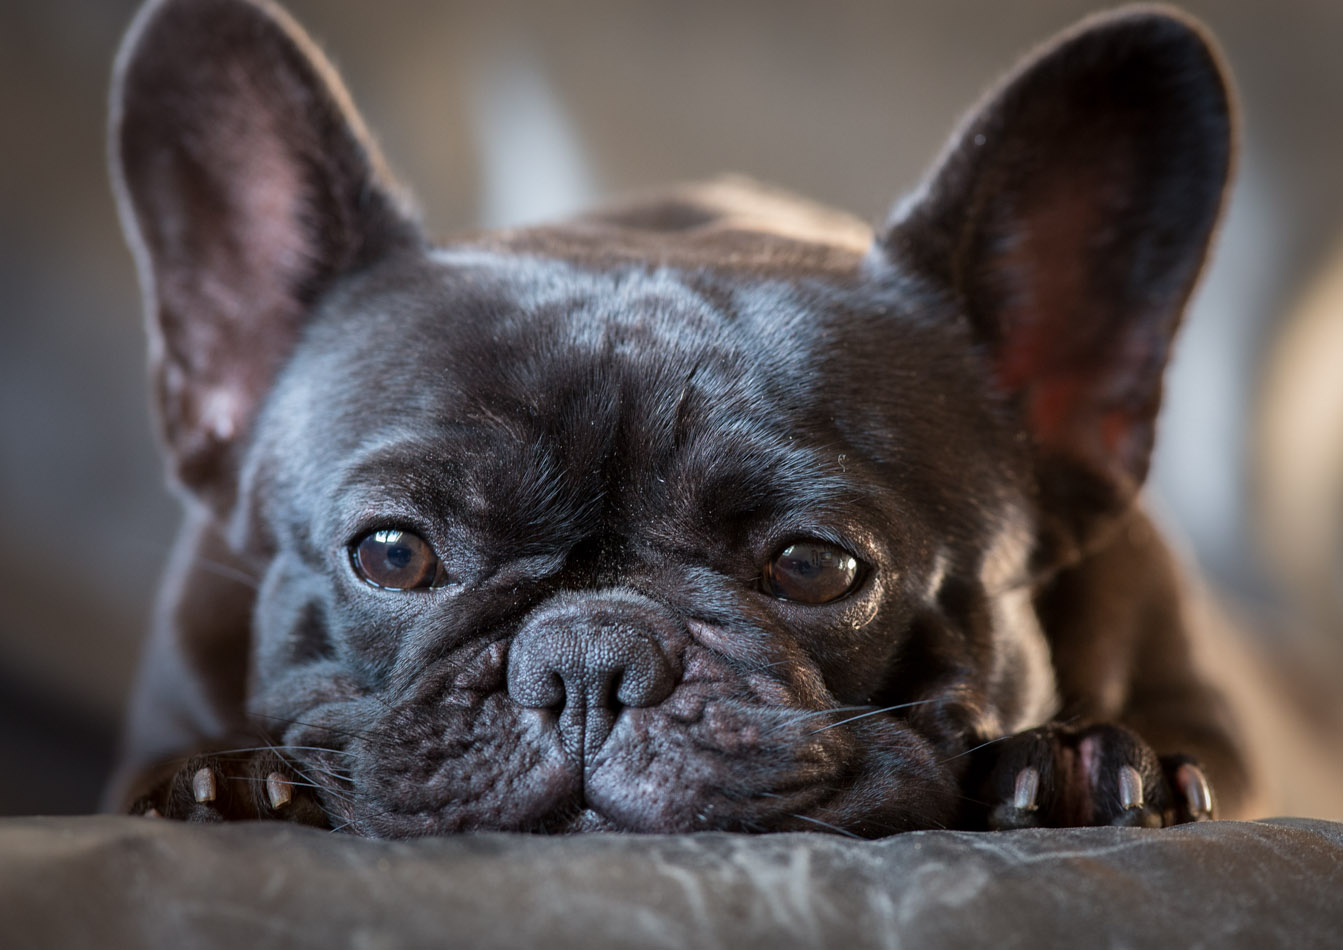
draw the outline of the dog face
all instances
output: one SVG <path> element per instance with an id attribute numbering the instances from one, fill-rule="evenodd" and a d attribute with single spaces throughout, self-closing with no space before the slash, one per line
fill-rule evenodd
<path id="1" fill-rule="evenodd" d="M 970 747 L 1047 721 L 1056 701 L 1049 642 L 1031 603 L 1037 584 L 1102 536 L 1144 477 L 1167 350 L 1215 220 L 1228 164 L 1226 94 L 1206 45 L 1184 22 L 1149 11 L 1109 17 L 1080 30 L 1018 72 L 966 123 L 924 188 L 878 231 L 742 182 L 684 188 L 563 224 L 427 244 L 329 69 L 282 12 L 243 0 L 167 1 L 144 11 L 120 62 L 113 152 L 150 306 L 155 376 L 169 458 L 179 484 L 258 580 L 250 627 L 237 640 L 249 656 L 246 712 L 303 766 L 332 822 L 381 837 L 470 829 L 683 831 L 836 828 L 867 835 L 954 823 Z"/>
<path id="2" fill-rule="evenodd" d="M 960 335 L 855 319 L 881 305 L 868 290 L 833 281 L 626 263 L 586 271 L 566 262 L 454 247 L 389 262 L 352 281 L 316 320 L 263 411 L 242 469 L 247 541 L 269 564 L 257 603 L 257 712 L 293 726 L 289 744 L 315 746 L 340 735 L 353 787 L 369 790 L 382 833 L 482 826 L 551 827 L 600 815 L 615 828 L 774 827 L 798 814 L 880 830 L 946 820 L 953 774 L 943 760 L 960 737 L 1020 725 L 1049 694 L 1012 617 L 998 617 L 1013 639 L 976 627 L 975 611 L 1009 612 L 1029 554 L 1020 484 L 1001 481 L 1003 460 L 1021 477 L 1025 462 L 988 399 L 957 399 L 977 382 Z M 902 381 L 873 401 L 860 382 L 879 369 L 870 355 L 890 346 Z M 877 716 L 833 725 L 875 707 L 906 704 L 923 728 Z M 949 608 L 977 641 L 942 646 Z M 917 662 L 923 683 L 900 684 L 901 664 Z M 910 410 L 928 399 L 949 407 L 933 416 Z"/>

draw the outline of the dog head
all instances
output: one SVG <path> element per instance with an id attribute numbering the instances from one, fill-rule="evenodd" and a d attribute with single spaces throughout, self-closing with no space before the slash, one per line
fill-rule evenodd
<path id="1" fill-rule="evenodd" d="M 190 502 L 209 515 L 258 577 L 252 627 L 237 640 L 249 653 L 248 709 L 307 767 L 334 819 L 367 834 L 404 836 L 468 828 L 680 830 L 836 827 L 864 835 L 945 824 L 957 814 L 963 753 L 974 744 L 1043 721 L 1055 700 L 1048 644 L 1030 604 L 1036 583 L 1101 538 L 1144 479 L 1169 344 L 1206 252 L 1229 168 L 1229 108 L 1217 63 L 1196 29 L 1170 14 L 1139 9 L 1088 22 L 1019 68 L 963 125 L 924 185 L 877 230 L 753 186 L 728 183 L 681 189 L 566 223 L 428 244 L 331 70 L 282 11 L 245 0 L 166 1 L 143 12 L 119 61 L 113 135 L 115 174 L 148 301 L 153 376 L 170 467 Z"/>

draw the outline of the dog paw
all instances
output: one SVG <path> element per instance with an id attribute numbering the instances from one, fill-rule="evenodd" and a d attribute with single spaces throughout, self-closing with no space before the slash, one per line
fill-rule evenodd
<path id="1" fill-rule="evenodd" d="M 978 790 L 971 796 L 984 809 L 983 824 L 992 829 L 1110 825 L 1155 828 L 1213 817 L 1215 805 L 1211 787 L 1198 763 L 1186 756 L 1159 757 L 1140 737 L 1125 727 L 1106 723 L 1075 728 L 1053 724 L 1030 730 L 986 746 L 977 767 L 972 770 Z"/>
<path id="2" fill-rule="evenodd" d="M 251 749 L 199 754 L 188 759 L 152 784 L 149 791 L 136 799 L 129 810 L 131 814 L 154 818 L 167 818 L 200 823 L 251 820 L 279 820 L 329 828 L 328 818 L 310 784 L 273 751 Z"/>

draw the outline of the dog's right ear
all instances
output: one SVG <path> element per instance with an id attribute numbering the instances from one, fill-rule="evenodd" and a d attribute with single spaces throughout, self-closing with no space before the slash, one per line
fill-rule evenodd
<path id="1" fill-rule="evenodd" d="M 418 243 L 420 234 L 331 67 L 291 18 L 263 0 L 160 0 L 142 8 L 118 55 L 112 95 L 111 142 L 112 175 L 124 226 L 136 256 L 149 314 L 151 371 L 172 470 L 184 486 L 221 513 L 234 497 L 240 446 L 277 371 L 290 353 L 315 301 L 342 274 L 365 265 L 396 246 Z"/>

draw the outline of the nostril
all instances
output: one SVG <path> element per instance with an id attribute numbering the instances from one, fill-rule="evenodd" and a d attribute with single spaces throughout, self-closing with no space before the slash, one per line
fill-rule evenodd
<path id="1" fill-rule="evenodd" d="M 619 715 L 626 705 L 621 698 L 625 673 L 622 668 L 612 671 L 601 691 L 600 702 L 601 706 L 615 715 Z"/>
<path id="2" fill-rule="evenodd" d="M 552 707 L 559 711 L 565 706 L 568 698 L 563 677 L 557 672 L 551 672 L 545 684 L 543 691 L 543 702 L 546 707 Z"/>
<path id="3" fill-rule="evenodd" d="M 530 708 L 561 710 L 568 699 L 565 679 L 562 672 L 552 658 L 545 642 L 538 642 L 536 638 L 520 637 L 513 645 L 509 655 L 507 671 L 507 688 L 509 696 L 519 705 Z"/>

